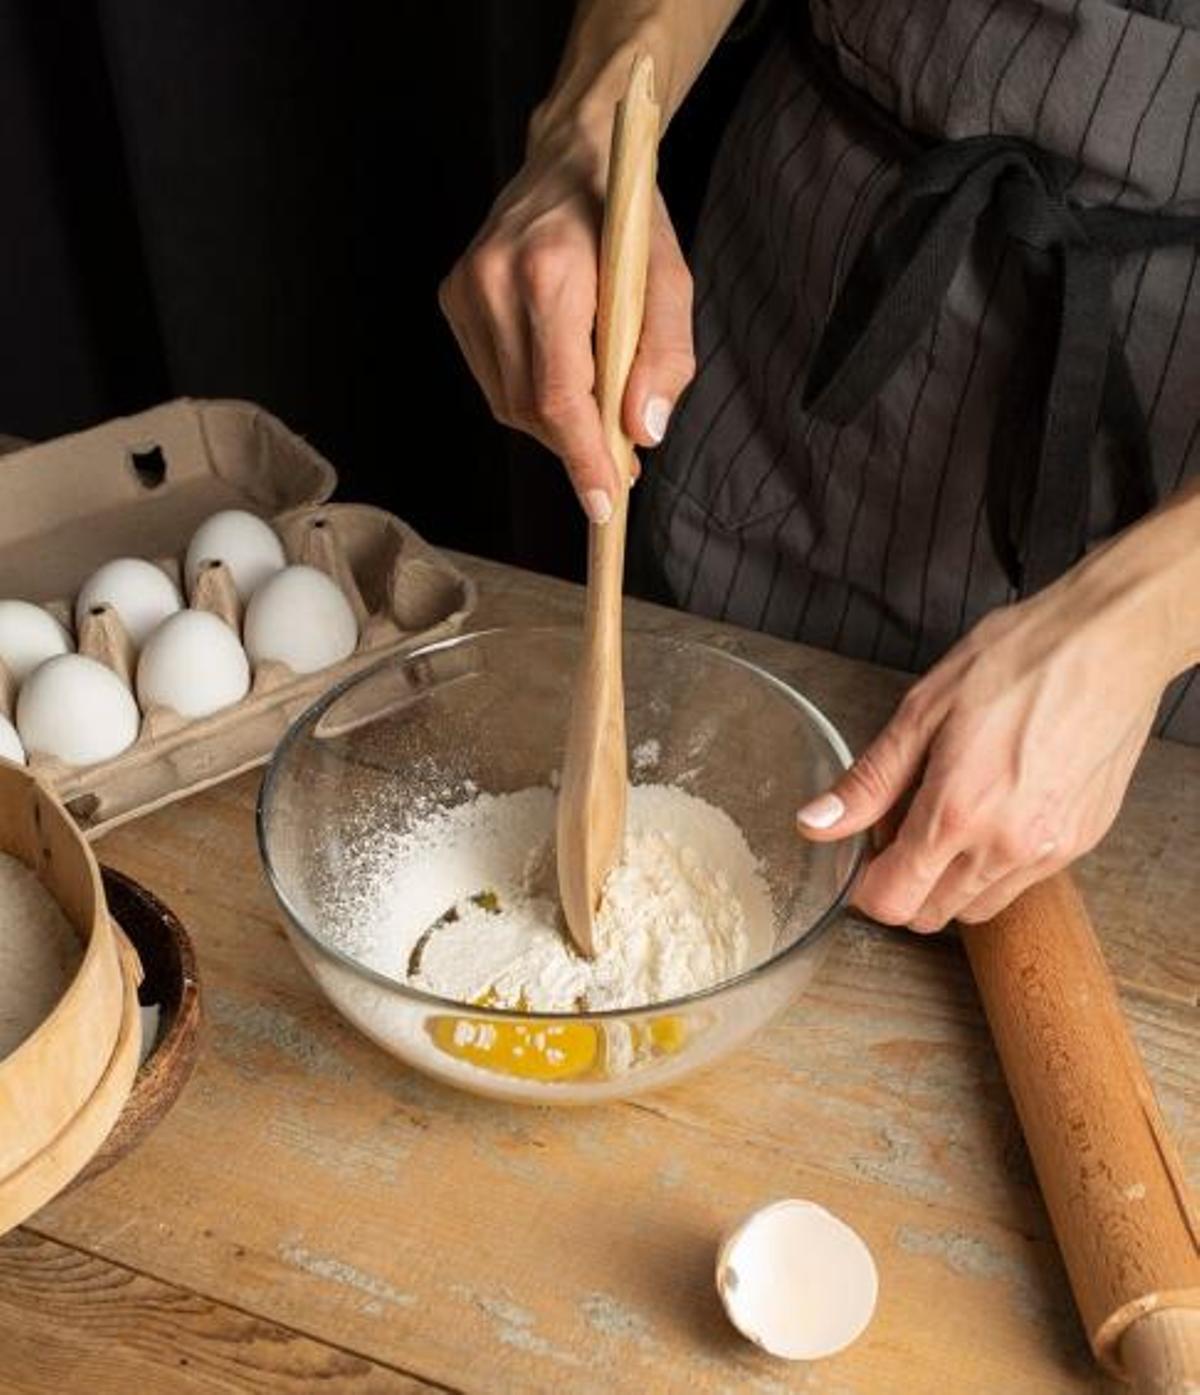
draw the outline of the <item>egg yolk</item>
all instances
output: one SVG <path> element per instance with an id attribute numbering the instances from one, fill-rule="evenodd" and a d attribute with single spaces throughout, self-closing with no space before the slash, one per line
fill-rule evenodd
<path id="1" fill-rule="evenodd" d="M 674 1054 L 683 1047 L 686 1037 L 686 1028 L 682 1018 L 675 1015 L 667 1015 L 643 1024 L 640 1030 L 644 1039 L 655 1054 Z"/>
<path id="2" fill-rule="evenodd" d="M 522 1079 L 552 1081 L 572 1078 L 590 1070 L 595 1063 L 598 1050 L 596 1029 L 589 1024 L 524 1022 L 510 1023 L 458 1017 L 438 1017 L 431 1022 L 429 1030 L 435 1044 L 447 1054 L 489 1071 Z"/>

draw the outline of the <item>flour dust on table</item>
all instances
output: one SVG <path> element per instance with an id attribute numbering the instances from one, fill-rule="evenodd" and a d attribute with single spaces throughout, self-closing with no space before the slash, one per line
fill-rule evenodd
<path id="1" fill-rule="evenodd" d="M 433 811 L 407 834 L 383 837 L 359 866 L 359 876 L 338 919 L 360 963 L 456 1002 L 549 1012 L 593 1011 L 658 1003 L 690 994 L 732 977 L 767 956 L 775 943 L 774 913 L 765 880 L 740 828 L 724 811 L 683 790 L 659 784 L 631 788 L 623 859 L 606 882 L 596 926 L 596 955 L 591 961 L 576 954 L 564 929 L 556 888 L 554 844 L 555 794 L 544 786 L 501 795 L 480 794 L 465 804 Z"/>

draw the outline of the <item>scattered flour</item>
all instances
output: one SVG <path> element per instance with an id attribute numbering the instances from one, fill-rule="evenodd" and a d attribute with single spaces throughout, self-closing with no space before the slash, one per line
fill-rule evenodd
<path id="1" fill-rule="evenodd" d="M 537 787 L 499 796 L 482 794 L 465 804 L 430 815 L 407 835 L 382 838 L 368 850 L 347 902 L 333 918 L 359 958 L 371 967 L 449 999 L 547 1011 L 595 1010 L 654 1003 L 690 993 L 731 977 L 769 953 L 775 940 L 770 894 L 741 831 L 727 813 L 674 786 L 641 785 L 630 791 L 625 855 L 606 885 L 596 928 L 597 955 L 590 962 L 574 953 L 565 935 L 555 885 L 553 791 Z"/>
<path id="2" fill-rule="evenodd" d="M 82 946 L 71 924 L 34 872 L 15 857 L 0 852 L 0 1060 L 17 1048 L 48 1016 L 70 982 L 82 958 Z"/>
<path id="3" fill-rule="evenodd" d="M 657 738 L 650 737 L 644 740 L 635 746 L 630 753 L 631 766 L 635 775 L 642 776 L 657 767 L 661 757 L 661 745 Z"/>

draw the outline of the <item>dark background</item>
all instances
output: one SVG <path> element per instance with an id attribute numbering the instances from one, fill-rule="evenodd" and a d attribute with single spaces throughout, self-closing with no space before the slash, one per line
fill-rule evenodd
<path id="1" fill-rule="evenodd" d="M 317 445 L 340 471 L 342 496 L 378 502 L 407 518 L 434 541 L 561 574 L 579 574 L 584 532 L 572 497 L 545 451 L 493 424 L 436 308 L 435 288 L 520 160 L 527 116 L 550 82 L 573 9 L 571 0 L 442 0 L 442 4 L 311 0 L 0 0 L 0 432 L 45 438 L 180 395 L 245 397 L 265 405 Z M 724 44 L 664 143 L 661 178 L 685 243 L 693 227 L 716 141 L 761 39 L 754 35 Z"/>

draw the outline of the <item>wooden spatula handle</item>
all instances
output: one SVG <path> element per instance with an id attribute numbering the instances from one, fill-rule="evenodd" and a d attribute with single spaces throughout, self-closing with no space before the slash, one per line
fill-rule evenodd
<path id="1" fill-rule="evenodd" d="M 619 857 L 623 841 L 627 791 L 627 767 L 622 668 L 622 593 L 629 484 L 632 478 L 633 450 L 621 424 L 623 396 L 641 335 L 661 112 L 655 101 L 653 61 L 644 54 L 634 62 L 625 94 L 615 112 L 599 263 L 596 345 L 596 392 L 605 439 L 621 477 L 607 524 L 590 526 L 583 652 L 576 678 L 564 758 L 557 821 L 559 887 L 565 919 L 577 948 L 585 955 L 593 953 L 593 920 L 606 876 Z"/>
<path id="2" fill-rule="evenodd" d="M 653 61 L 644 53 L 634 61 L 626 92 L 615 111 L 599 262 L 595 355 L 597 399 L 605 441 L 621 476 L 610 523 L 590 529 L 589 554 L 588 628 L 603 632 L 596 636 L 620 677 L 621 605 L 629 489 L 633 477 L 634 451 L 622 424 L 623 398 L 642 329 L 661 112 L 655 100 Z"/>
<path id="3" fill-rule="evenodd" d="M 1200 1234 L 1184 1172 L 1123 1017 L 1116 992 L 1078 890 L 1064 872 L 1030 889 L 991 923 L 963 928 L 964 942 L 1089 1340 L 1100 1362 L 1150 1393 L 1200 1391 Z"/>

